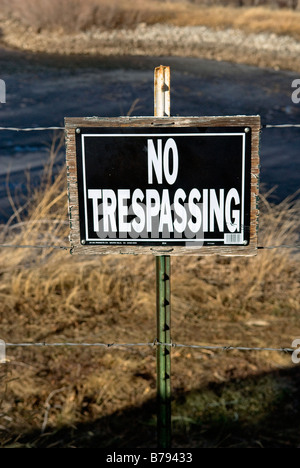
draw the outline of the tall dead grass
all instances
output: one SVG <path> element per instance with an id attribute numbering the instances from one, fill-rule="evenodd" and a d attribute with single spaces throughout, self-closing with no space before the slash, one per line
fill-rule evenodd
<path id="1" fill-rule="evenodd" d="M 45 174 L 43 187 L 32 194 L 28 215 L 25 219 L 16 221 L 13 217 L 0 231 L 0 242 L 15 245 L 15 249 L 1 249 L 0 286 L 0 317 L 5 317 L 8 324 L 4 339 L 20 339 L 26 327 L 13 327 L 19 310 L 23 312 L 21 321 L 34 317 L 38 322 L 30 327 L 31 340 L 49 335 L 60 326 L 67 328 L 66 321 L 70 325 L 68 331 L 71 336 L 78 321 L 82 321 L 84 316 L 107 314 L 113 322 L 120 315 L 135 317 L 141 315 L 146 324 L 153 317 L 154 291 L 153 282 L 154 270 L 153 259 L 146 256 L 133 257 L 105 256 L 88 257 L 72 256 L 65 251 L 46 249 L 20 249 L 17 245 L 68 245 L 68 227 L 66 184 L 66 177 L 63 169 L 53 182 L 52 170 L 55 156 L 53 152 Z M 173 280 L 172 300 L 175 319 L 178 324 L 187 319 L 206 316 L 212 319 L 226 315 L 236 319 L 255 315 L 274 314 L 278 316 L 294 313 L 299 307 L 299 250 L 292 251 L 283 248 L 268 250 L 260 250 L 255 258 L 190 257 L 172 258 Z M 299 222 L 299 202 L 289 198 L 277 205 L 271 205 L 265 196 L 261 196 L 261 210 L 259 236 L 259 245 L 264 246 L 294 245 L 298 242 Z M 137 330 L 126 329 L 127 338 L 145 340 L 154 338 L 143 326 Z M 11 323 L 6 315 L 13 317 Z"/>
<path id="2" fill-rule="evenodd" d="M 45 170 L 42 187 L 33 191 L 25 216 L 20 209 L 0 231 L 0 243 L 8 243 L 16 248 L 0 248 L 0 306 L 1 338 L 8 342 L 65 341 L 118 343 L 153 342 L 156 336 L 155 313 L 155 263 L 153 258 L 142 256 L 73 257 L 68 252 L 51 249 L 20 249 L 18 245 L 68 245 L 68 227 L 66 176 L 64 168 L 53 180 L 53 166 L 59 145 L 53 145 L 50 161 Z M 172 257 L 172 338 L 174 342 L 224 345 L 289 346 L 299 327 L 299 251 L 274 249 L 259 251 L 255 258 L 198 257 Z M 79 423 L 90 422 L 131 406 L 139 406 L 147 399 L 155 396 L 155 351 L 141 348 L 123 351 L 84 348 L 38 349 L 8 349 L 8 363 L 0 376 L 2 404 L 0 418 L 1 427 L 0 446 L 18 446 L 16 434 L 56 430 L 67 425 L 74 427 Z M 273 366 L 286 364 L 289 357 L 277 357 L 231 354 L 217 361 L 212 359 L 215 353 L 197 355 L 195 359 L 191 359 L 191 352 L 174 348 L 172 352 L 172 386 L 185 391 L 191 390 L 201 382 L 225 381 L 229 374 L 239 376 Z M 299 202 L 289 198 L 274 207 L 262 195 L 259 239 L 263 246 L 294 244 L 298 241 L 299 221 Z M 108 427 L 106 436 L 113 440 L 114 435 Z M 44 439 L 44 435 L 31 442 L 39 444 Z"/>
<path id="3" fill-rule="evenodd" d="M 273 9 L 263 6 L 252 8 L 243 7 L 239 8 L 235 8 L 230 6 L 215 6 L 211 7 L 207 6 L 194 5 L 194 11 L 184 10 L 172 19 L 172 23 L 181 26 L 189 25 L 194 26 L 199 25 L 217 29 L 224 29 L 229 28 L 238 29 L 250 33 L 270 32 L 280 35 L 288 35 L 299 39 L 300 35 L 300 11 L 296 11 L 289 9 Z"/>
<path id="4" fill-rule="evenodd" d="M 165 0 L 137 0 L 133 3 L 123 0 L 0 0 L 0 12 L 15 19 L 35 32 L 48 31 L 72 33 L 90 30 L 94 28 L 104 28 L 108 29 L 133 27 L 140 23 L 144 23 L 150 25 L 156 23 L 168 23 L 180 26 L 193 26 L 200 25 L 215 28 L 236 28 L 255 33 L 263 31 L 289 35 L 300 38 L 300 4 L 293 0 L 265 0 L 261 1 L 253 0 L 225 1 Z"/>
<path id="5" fill-rule="evenodd" d="M 61 30 L 69 33 L 72 32 L 85 31 L 93 27 L 103 27 L 111 29 L 121 27 L 131 27 L 139 23 L 144 22 L 151 24 L 170 19 L 173 15 L 170 5 L 166 5 L 162 8 L 160 2 L 156 0 L 149 2 L 142 0 L 137 0 L 133 3 L 125 0 L 21 0 L 0 0 L 0 7 L 3 3 L 3 11 L 17 19 L 26 25 L 32 27 L 35 31 L 45 30 Z"/>

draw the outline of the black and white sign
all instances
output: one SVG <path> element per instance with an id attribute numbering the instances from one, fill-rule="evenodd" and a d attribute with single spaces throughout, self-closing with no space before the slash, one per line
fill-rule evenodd
<path id="1" fill-rule="evenodd" d="M 243 127 L 183 127 L 171 128 L 125 127 L 121 128 L 81 127 L 76 130 L 76 150 L 80 229 L 81 243 L 85 245 L 170 245 L 174 246 L 229 245 L 247 245 L 249 241 L 250 211 L 251 129 Z"/>

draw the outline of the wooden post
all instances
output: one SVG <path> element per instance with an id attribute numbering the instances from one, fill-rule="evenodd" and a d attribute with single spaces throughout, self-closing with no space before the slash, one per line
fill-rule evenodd
<path id="1" fill-rule="evenodd" d="M 158 345 L 157 350 L 157 400 L 158 405 L 157 418 L 157 435 L 159 448 L 171 448 L 171 361 L 170 346 L 162 345 Z M 159 343 L 171 343 L 171 338 L 170 334 L 171 328 L 171 314 L 170 267 L 170 256 L 156 256 L 156 285 L 157 307 L 157 339 Z M 154 113 L 156 117 L 170 117 L 170 67 L 159 66 L 155 69 L 154 88 Z"/>

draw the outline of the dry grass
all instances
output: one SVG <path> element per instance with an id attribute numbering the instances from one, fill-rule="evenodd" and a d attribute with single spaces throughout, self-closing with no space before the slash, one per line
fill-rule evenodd
<path id="1" fill-rule="evenodd" d="M 0 11 L 15 18 L 23 24 L 31 27 L 34 31 L 51 30 L 72 33 L 88 30 L 92 28 L 106 28 L 131 27 L 141 23 L 151 24 L 158 23 L 169 23 L 181 26 L 193 25 L 202 25 L 212 28 L 236 28 L 249 32 L 272 32 L 278 34 L 285 34 L 300 38 L 300 12 L 286 7 L 295 5 L 291 2 L 285 1 L 272 2 L 268 1 L 259 2 L 260 6 L 250 7 L 251 2 L 243 2 L 241 7 L 237 7 L 241 2 L 194 2 L 185 1 L 137 0 L 133 3 L 123 0 L 0 0 Z M 284 8 L 270 8 L 276 6 Z"/>
<path id="2" fill-rule="evenodd" d="M 3 4 L 3 11 L 12 16 L 24 24 L 31 27 L 37 31 L 46 30 L 60 30 L 66 32 L 72 32 L 85 31 L 93 27 L 103 27 L 111 29 L 119 27 L 131 27 L 139 23 L 144 22 L 151 24 L 167 20 L 173 16 L 172 11 L 171 4 L 161 8 L 160 2 L 156 0 L 147 3 L 143 0 L 136 0 L 133 4 L 124 0 L 24 0 L 1 0 L 0 5 Z"/>
<path id="3" fill-rule="evenodd" d="M 15 249 L 1 249 L 0 298 L 1 338 L 8 342 L 40 341 L 139 342 L 152 342 L 155 337 L 155 312 L 154 259 L 146 256 L 134 257 L 111 256 L 90 258 L 73 257 L 64 251 Z M 40 436 L 41 429 L 52 432 L 59 428 L 92 422 L 133 406 L 137 407 L 155 396 L 155 350 L 132 349 L 125 351 L 113 350 L 67 349 L 59 350 L 48 349 L 9 349 L 7 365 L 2 370 L 2 392 L 4 396 L 0 413 L 0 445 L 19 446 L 15 434 L 25 435 L 35 430 L 37 434 L 28 437 L 32 446 L 42 444 L 46 439 Z M 292 339 L 299 334 L 299 255 L 283 249 L 259 251 L 256 258 L 172 258 L 172 337 L 174 342 L 266 346 L 291 346 Z M 45 173 L 43 188 L 35 191 L 31 198 L 28 214 L 24 219 L 20 211 L 1 230 L 0 241 L 12 244 L 44 244 L 67 245 L 68 228 L 67 213 L 66 179 L 64 169 L 53 181 L 52 170 L 55 154 L 53 149 L 50 163 Z M 266 353 L 246 355 L 233 353 L 216 361 L 217 353 L 174 350 L 172 354 L 174 391 L 189 392 L 212 381 L 225 382 L 229 378 L 240 378 L 276 367 L 290 365 L 289 356 Z M 263 196 L 261 200 L 260 245 L 294 244 L 298 241 L 299 219 L 299 203 L 288 199 L 274 207 Z M 113 445 L 120 443 L 104 424 L 101 435 Z"/>
<path id="4" fill-rule="evenodd" d="M 90 258 L 69 256 L 65 251 L 49 250 L 6 249 L 1 251 L 1 264 L 0 309 L 13 311 L 17 308 L 42 310 L 47 317 L 67 314 L 70 309 L 80 317 L 84 308 L 100 314 L 107 310 L 137 314 L 142 307 L 146 314 L 151 312 L 153 259 L 146 257 L 130 257 L 122 258 L 111 256 Z M 297 304 L 297 254 L 290 255 L 285 249 L 259 251 L 256 258 L 225 258 L 211 257 L 173 258 L 174 277 L 173 282 L 174 287 L 173 306 L 175 312 L 180 311 L 181 319 L 190 313 L 197 315 L 199 310 L 212 317 L 229 314 L 237 318 L 257 311 L 261 317 L 264 313 L 280 313 L 283 303 L 285 310 L 294 310 Z M 19 210 L 1 230 L 0 242 L 18 245 L 68 245 L 68 224 L 65 183 L 65 171 L 60 172 L 53 183 L 52 171 L 55 151 L 53 146 L 52 157 L 45 173 L 42 190 L 38 189 L 32 195 L 27 219 L 23 220 Z M 299 201 L 288 199 L 273 207 L 262 194 L 259 239 L 260 246 L 297 244 L 299 227 Z M 137 279 L 141 290 L 136 291 L 134 286 Z M 274 295 L 274 284 L 278 293 Z"/>
<path id="5" fill-rule="evenodd" d="M 192 7 L 192 11 L 184 9 L 172 19 L 172 23 L 181 26 L 189 25 L 193 26 L 202 25 L 210 28 L 223 29 L 228 28 L 239 29 L 246 32 L 251 33 L 268 32 L 275 33 L 279 35 L 287 35 L 300 39 L 300 11 L 295 11 L 287 9 L 282 9 L 274 10 L 266 7 L 246 8 L 237 8 L 220 6 L 210 7 L 200 7 L 196 5 Z"/>

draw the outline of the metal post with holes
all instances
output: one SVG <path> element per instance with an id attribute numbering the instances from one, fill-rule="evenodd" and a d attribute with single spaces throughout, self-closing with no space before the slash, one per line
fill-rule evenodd
<path id="1" fill-rule="evenodd" d="M 158 402 L 157 425 L 158 448 L 171 448 L 171 361 L 170 346 L 162 345 L 157 345 L 157 396 Z M 170 256 L 166 255 L 156 257 L 156 286 L 157 308 L 157 339 L 159 343 L 171 343 L 171 338 L 170 334 L 171 328 L 171 315 L 170 266 Z M 154 86 L 154 115 L 157 117 L 170 117 L 170 67 L 159 66 L 155 69 Z"/>

